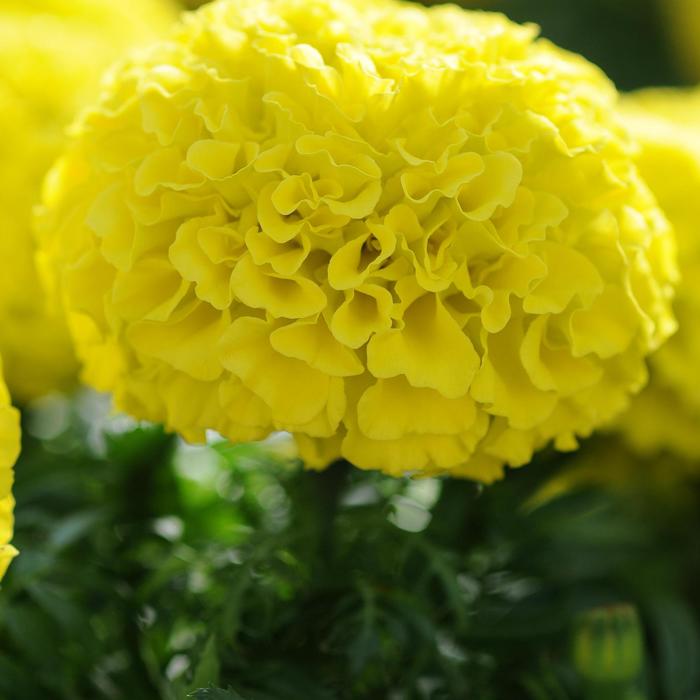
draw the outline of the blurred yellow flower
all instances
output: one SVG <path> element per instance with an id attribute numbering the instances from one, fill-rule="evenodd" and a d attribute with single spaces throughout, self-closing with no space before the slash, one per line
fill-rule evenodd
<path id="1" fill-rule="evenodd" d="M 665 20 L 668 36 L 668 44 L 671 51 L 674 55 L 679 67 L 688 79 L 695 81 L 700 79 L 700 44 L 698 37 L 700 30 L 700 2 L 696 0 L 658 0 L 660 13 Z"/>
<path id="2" fill-rule="evenodd" d="M 117 407 L 198 440 L 211 428 L 234 440 L 260 439 L 275 429 L 293 432 L 307 465 L 320 468 L 338 457 L 392 474 L 445 472 L 490 481 L 502 475 L 503 465 L 522 466 L 548 441 L 565 450 L 620 411 L 646 379 L 644 359 L 675 327 L 668 305 L 675 271 L 669 226 L 634 169 L 626 136 L 614 117 L 615 91 L 598 69 L 500 16 L 445 6 L 428 9 L 391 0 L 222 0 L 186 17 L 174 36 L 115 73 L 99 104 L 80 119 L 72 145 L 47 182 L 42 247 L 46 271 L 57 270 L 88 383 L 115 393 Z"/>
<path id="3" fill-rule="evenodd" d="M 700 135 L 700 90 L 655 89 L 642 91 L 628 96 L 623 101 L 623 114 L 630 129 L 641 145 L 637 161 L 640 170 L 677 232 L 679 264 L 682 277 L 674 304 L 679 326 L 678 333 L 651 358 L 651 382 L 621 419 L 621 424 L 631 443 L 643 452 L 653 452 L 665 447 L 688 457 L 700 457 L 700 303 Z"/>
<path id="4" fill-rule="evenodd" d="M 9 394 L 2 378 L 2 366 L 0 363 L 0 579 L 2 579 L 13 557 L 17 554 L 17 550 L 10 544 L 13 531 L 13 515 L 14 501 L 11 490 L 13 481 L 13 466 L 19 453 L 20 445 L 20 437 L 19 414 L 10 404 Z"/>
<path id="5" fill-rule="evenodd" d="M 5 358 L 6 378 L 16 400 L 26 401 L 49 391 L 69 387 L 77 375 L 77 367 L 64 321 L 46 307 L 34 264 L 34 245 L 31 230 L 31 209 L 38 200 L 43 175 L 59 153 L 64 142 L 64 129 L 89 97 L 95 97 L 100 73 L 130 45 L 150 38 L 175 18 L 174 6 L 163 0 L 9 0 L 0 6 L 0 198 L 0 350 Z"/>

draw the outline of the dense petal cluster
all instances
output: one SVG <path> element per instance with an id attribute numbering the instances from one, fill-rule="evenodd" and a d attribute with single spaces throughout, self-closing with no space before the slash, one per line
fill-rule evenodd
<path id="1" fill-rule="evenodd" d="M 13 471 L 13 466 L 19 453 L 20 441 L 19 413 L 10 405 L 9 394 L 2 378 L 2 367 L 0 363 L 0 580 L 3 577 L 12 558 L 17 554 L 17 550 L 10 544 L 13 531 L 13 516 L 14 500 L 12 495 Z"/>
<path id="2" fill-rule="evenodd" d="M 673 306 L 680 328 L 675 336 L 651 357 L 651 380 L 648 386 L 633 402 L 630 410 L 621 419 L 622 428 L 633 445 L 643 452 L 651 452 L 666 448 L 692 458 L 700 457 L 700 289 L 700 159 L 700 90 L 648 90 L 627 96 L 622 103 L 625 120 L 640 146 L 637 162 L 641 172 L 676 231 L 681 279 Z"/>
<path id="3" fill-rule="evenodd" d="M 450 473 L 490 480 L 499 477 L 505 464 L 520 466 L 550 440 L 564 450 L 618 412 L 645 380 L 644 359 L 675 327 L 669 308 L 674 267 L 670 228 L 634 168 L 626 135 L 614 118 L 615 91 L 597 68 L 538 39 L 534 27 L 515 25 L 500 15 L 378 0 L 220 0 L 188 16 L 174 36 L 115 73 L 101 100 L 76 126 L 76 139 L 47 182 L 42 251 L 47 269 L 57 269 L 88 383 L 115 393 L 117 406 L 139 417 L 159 420 L 195 441 L 211 428 L 235 440 L 258 439 L 275 430 L 291 431 L 308 465 L 318 468 L 341 456 L 361 467 L 391 472 Z"/>
<path id="4" fill-rule="evenodd" d="M 100 73 L 131 43 L 148 40 L 158 28 L 166 28 L 176 15 L 167 0 L 30 0 L 6 0 L 0 7 L 0 218 L 0 352 L 4 354 L 7 381 L 15 398 L 25 401 L 54 389 L 66 388 L 77 376 L 77 365 L 62 318 L 47 310 L 35 266 L 31 219 L 32 206 L 38 201 L 43 176 L 62 148 L 65 129 L 84 102 L 96 94 Z"/>

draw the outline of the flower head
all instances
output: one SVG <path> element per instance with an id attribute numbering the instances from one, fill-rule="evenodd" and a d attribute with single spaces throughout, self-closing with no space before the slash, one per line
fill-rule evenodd
<path id="1" fill-rule="evenodd" d="M 0 196 L 0 349 L 5 359 L 6 376 L 14 397 L 23 401 L 70 385 L 77 375 L 77 367 L 64 321 L 46 307 L 35 266 L 31 219 L 32 206 L 40 199 L 41 179 L 63 146 L 65 128 L 88 99 L 96 94 L 100 74 L 129 44 L 149 39 L 158 27 L 166 26 L 174 11 L 165 0 L 133 0 L 129 2 L 104 0 L 8 0 L 0 8 Z"/>
<path id="2" fill-rule="evenodd" d="M 14 501 L 11 490 L 13 479 L 13 466 L 19 453 L 20 439 L 19 414 L 10 404 L 9 394 L 2 379 L 2 367 L 0 363 L 0 580 L 3 577 L 12 558 L 17 554 L 17 550 L 10 544 L 13 530 L 13 515 Z"/>
<path id="3" fill-rule="evenodd" d="M 57 269 L 88 383 L 115 393 L 117 406 L 137 416 L 161 421 L 195 441 L 211 428 L 235 440 L 258 439 L 276 429 L 293 432 L 306 463 L 318 468 L 341 456 L 361 467 L 391 472 L 450 473 L 492 480 L 508 465 L 524 465 L 549 440 L 564 450 L 619 411 L 645 380 L 644 359 L 674 328 L 669 305 L 674 250 L 667 223 L 635 171 L 625 134 L 612 116 L 616 92 L 596 67 L 539 39 L 533 27 L 515 25 L 500 15 L 379 0 L 221 0 L 190 14 L 173 36 L 115 73 L 101 100 L 77 125 L 72 146 L 53 171 L 46 189 L 43 254 L 48 269 Z"/>
<path id="4" fill-rule="evenodd" d="M 667 33 L 669 38 L 669 49 L 675 56 L 678 66 L 689 80 L 697 81 L 700 77 L 700 45 L 697 40 L 698 32 L 700 28 L 700 4 L 695 0 L 657 0 L 659 8 L 659 15 L 665 20 Z"/>
<path id="5" fill-rule="evenodd" d="M 700 204 L 696 193 L 700 190 L 700 90 L 660 90 L 644 90 L 628 96 L 623 100 L 623 114 L 629 127 L 640 146 L 637 160 L 640 171 L 676 230 L 681 281 L 673 304 L 680 328 L 673 338 L 651 357 L 651 380 L 647 388 L 633 402 L 630 410 L 622 416 L 620 425 L 632 444 L 644 453 L 666 448 L 689 457 L 700 458 L 700 327 L 697 322 L 700 317 Z"/>

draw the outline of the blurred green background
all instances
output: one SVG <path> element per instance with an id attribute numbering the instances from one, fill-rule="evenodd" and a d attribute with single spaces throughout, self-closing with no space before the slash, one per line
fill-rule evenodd
<path id="1" fill-rule="evenodd" d="M 0 697 L 4 700 L 180 700 L 191 696 L 200 700 L 446 700 L 470 698 L 481 700 L 699 700 L 700 694 L 700 502 L 699 465 L 680 464 L 668 457 L 651 462 L 635 461 L 622 446 L 603 436 L 588 442 L 576 456 L 547 453 L 492 488 L 455 480 L 395 480 L 338 465 L 321 474 L 303 472 L 285 436 L 261 445 L 233 446 L 215 440 L 208 446 L 190 447 L 157 428 L 110 416 L 106 399 L 83 391 L 71 399 L 50 398 L 24 412 L 24 451 L 17 468 L 17 545 L 23 552 L 11 567 L 0 594 Z M 600 64 L 621 89 L 685 82 L 657 4 L 645 0 L 505 0 L 483 3 L 518 20 L 539 22 L 544 35 Z"/>
<path id="2" fill-rule="evenodd" d="M 563 47 L 581 54 L 603 68 L 621 90 L 629 90 L 651 85 L 672 85 L 685 82 L 674 64 L 673 37 L 665 25 L 664 9 L 675 0 L 489 0 L 462 2 L 464 6 L 478 7 L 503 12 L 517 22 L 534 22 L 540 25 L 543 35 Z"/>

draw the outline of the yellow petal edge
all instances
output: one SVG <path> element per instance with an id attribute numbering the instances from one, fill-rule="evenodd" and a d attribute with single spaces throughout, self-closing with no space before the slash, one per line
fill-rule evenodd
<path id="1" fill-rule="evenodd" d="M 64 320 L 46 301 L 35 266 L 32 227 L 32 207 L 39 202 L 42 178 L 64 145 L 66 127 L 86 102 L 97 95 L 100 73 L 129 46 L 152 39 L 169 27 L 176 17 L 175 3 L 164 0 L 4 0 L 0 5 L 0 192 L 0 350 L 5 360 L 5 376 L 14 399 L 24 403 L 51 391 L 68 389 L 77 378 L 78 368 Z"/>
<path id="2" fill-rule="evenodd" d="M 9 393 L 2 378 L 2 363 L 0 363 L 0 580 L 2 579 L 11 561 L 19 552 L 10 544 L 13 532 L 13 519 L 14 499 L 12 495 L 13 467 L 20 450 L 20 435 L 19 412 L 10 405 Z"/>
<path id="3" fill-rule="evenodd" d="M 99 101 L 74 127 L 73 143 L 47 179 L 42 220 L 41 264 L 62 291 L 87 382 L 115 394 L 117 407 L 199 441 L 210 428 L 234 440 L 259 439 L 277 429 L 293 432 L 307 465 L 317 469 L 342 456 L 359 467 L 394 474 L 450 474 L 490 481 L 501 477 L 505 465 L 521 466 L 548 442 L 565 451 L 623 409 L 646 380 L 645 357 L 675 329 L 670 303 L 675 272 L 673 234 L 632 162 L 630 143 L 615 114 L 617 93 L 599 69 L 537 37 L 536 27 L 515 25 L 501 15 L 383 0 L 219 0 L 187 16 L 171 37 L 114 72 Z"/>

